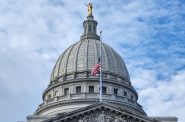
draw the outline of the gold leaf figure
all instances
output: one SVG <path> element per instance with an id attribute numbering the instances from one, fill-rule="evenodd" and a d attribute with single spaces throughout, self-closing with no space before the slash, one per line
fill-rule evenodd
<path id="1" fill-rule="evenodd" d="M 92 16 L 92 10 L 93 8 L 92 3 L 90 3 L 86 6 L 88 6 L 88 16 Z"/>

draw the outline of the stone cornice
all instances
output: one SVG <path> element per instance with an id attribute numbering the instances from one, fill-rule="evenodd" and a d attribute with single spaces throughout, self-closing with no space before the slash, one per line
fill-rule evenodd
<path id="1" fill-rule="evenodd" d="M 60 101 L 45 105 L 45 106 L 38 108 L 34 114 L 35 115 L 37 115 L 42 112 L 47 111 L 47 110 L 56 108 L 56 107 L 69 105 L 76 104 L 80 104 L 78 103 L 83 104 L 93 104 L 100 101 L 98 100 L 100 99 L 94 99 L 90 98 L 92 99 L 80 99 L 72 100 Z M 146 114 L 143 110 L 142 108 L 136 108 L 138 107 L 131 105 L 133 104 L 125 103 L 118 102 L 111 100 L 104 100 L 104 102 L 111 103 L 115 105 L 117 105 L 121 107 L 121 108 L 124 107 L 129 108 L 129 110 L 135 112 L 133 111 L 138 111 L 138 113 L 142 113 L 142 114 L 146 115 Z"/>

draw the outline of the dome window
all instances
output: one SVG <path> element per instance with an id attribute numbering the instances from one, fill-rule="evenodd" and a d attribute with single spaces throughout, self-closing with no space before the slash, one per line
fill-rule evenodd
<path id="1" fill-rule="evenodd" d="M 124 96 L 127 97 L 127 92 L 124 91 Z"/>
<path id="2" fill-rule="evenodd" d="M 69 88 L 65 88 L 64 91 L 64 95 L 70 94 L 69 93 Z"/>
<path id="3" fill-rule="evenodd" d="M 117 96 L 118 94 L 118 89 L 114 88 L 114 95 Z"/>
<path id="4" fill-rule="evenodd" d="M 94 93 L 94 86 L 89 86 L 89 93 Z"/>
<path id="5" fill-rule="evenodd" d="M 107 93 L 107 87 L 102 87 L 102 91 L 104 95 L 105 94 Z"/>
<path id="6" fill-rule="evenodd" d="M 48 97 L 48 99 L 51 99 L 51 94 L 49 94 Z"/>
<path id="7" fill-rule="evenodd" d="M 81 92 L 81 86 L 76 86 L 76 94 L 80 94 Z"/>
<path id="8" fill-rule="evenodd" d="M 96 26 L 93 26 L 93 32 L 96 32 Z"/>
<path id="9" fill-rule="evenodd" d="M 133 96 L 131 94 L 131 100 L 133 100 Z"/>
<path id="10" fill-rule="evenodd" d="M 87 33 L 87 26 L 85 26 L 84 33 Z"/>
<path id="11" fill-rule="evenodd" d="M 89 27 L 89 32 L 92 32 L 92 25 L 87 25 L 89 26 L 88 29 Z"/>
<path id="12" fill-rule="evenodd" d="M 55 91 L 55 96 L 59 97 L 57 96 L 59 96 L 59 92 L 57 91 Z"/>

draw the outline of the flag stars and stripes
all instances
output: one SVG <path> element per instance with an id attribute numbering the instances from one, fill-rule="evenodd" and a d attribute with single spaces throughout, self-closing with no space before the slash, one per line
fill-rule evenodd
<path id="1" fill-rule="evenodd" d="M 100 62 L 98 62 L 98 63 L 94 65 L 93 70 L 92 68 L 91 73 L 94 77 L 95 76 L 99 73 L 101 65 L 100 66 Z"/>

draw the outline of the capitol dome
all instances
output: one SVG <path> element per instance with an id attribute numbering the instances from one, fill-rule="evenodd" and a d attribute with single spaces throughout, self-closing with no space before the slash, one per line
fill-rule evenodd
<path id="1" fill-rule="evenodd" d="M 93 67 L 98 61 L 101 40 L 99 35 L 97 33 L 97 23 L 92 15 L 87 17 L 83 24 L 84 28 L 84 32 L 80 39 L 80 41 L 72 45 L 61 54 L 58 59 L 53 69 L 49 85 L 43 93 L 43 103 L 39 105 L 39 106 L 34 115 L 47 116 L 54 116 L 60 113 L 66 113 L 86 107 L 95 103 L 99 103 L 100 99 L 99 86 L 99 75 L 93 76 L 91 75 L 91 71 Z M 112 104 L 121 108 L 127 109 L 134 112 L 143 115 L 147 115 L 142 108 L 142 106 L 137 103 L 138 97 L 136 90 L 132 87 L 127 69 L 125 64 L 121 57 L 113 48 L 102 42 L 102 63 L 103 97 L 103 103 Z"/>
<path id="2" fill-rule="evenodd" d="M 53 71 L 51 77 L 51 81 L 54 82 L 60 79 L 63 80 L 64 76 L 66 79 L 70 79 L 89 78 L 89 77 L 96 78 L 90 74 L 91 71 L 93 67 L 98 61 L 100 46 L 100 40 L 96 39 L 91 39 L 85 38 L 75 44 L 71 46 L 61 54 L 53 69 Z M 107 77 L 113 76 L 117 77 L 118 80 L 119 78 L 119 82 L 129 82 L 129 75 L 126 67 L 120 55 L 112 48 L 104 43 L 102 43 L 102 71 L 104 75 L 104 78 L 109 78 Z M 85 71 L 87 75 L 83 75 L 84 73 Z"/>

